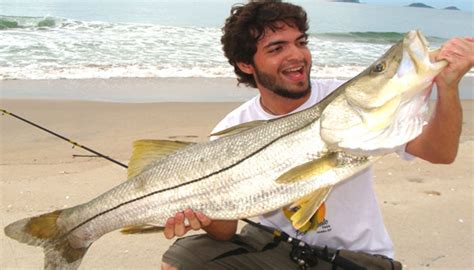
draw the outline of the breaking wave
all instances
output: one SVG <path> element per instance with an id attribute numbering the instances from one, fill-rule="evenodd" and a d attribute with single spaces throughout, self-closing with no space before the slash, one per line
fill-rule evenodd
<path id="1" fill-rule="evenodd" d="M 42 17 L 36 17 L 14 16 L 6 16 L 0 15 L 0 30 L 17 29 L 34 29 L 51 28 L 61 24 L 64 20 L 60 18 L 48 17 L 50 16 Z"/>
<path id="2" fill-rule="evenodd" d="M 235 77 L 234 73 L 223 54 L 220 42 L 221 32 L 220 27 L 176 26 L 169 26 L 156 24 L 91 21 L 83 21 L 49 16 L 37 17 L 15 16 L 0 16 L 0 80 L 21 79 L 67 79 L 157 77 Z M 381 55 L 394 43 L 403 37 L 403 33 L 391 32 L 349 32 L 347 33 L 314 33 L 309 36 L 309 47 L 314 57 L 312 76 L 349 78 L 354 76 Z M 438 37 L 427 37 L 433 48 L 438 47 L 445 40 Z"/>
<path id="3" fill-rule="evenodd" d="M 322 39 L 335 40 L 333 41 L 348 42 L 371 43 L 378 44 L 390 44 L 394 43 L 398 41 L 404 37 L 405 33 L 393 32 L 351 32 L 343 33 L 345 32 L 335 33 L 314 33 L 314 35 Z M 427 36 L 428 41 L 433 44 L 442 44 L 447 39 L 443 38 L 434 36 Z"/>

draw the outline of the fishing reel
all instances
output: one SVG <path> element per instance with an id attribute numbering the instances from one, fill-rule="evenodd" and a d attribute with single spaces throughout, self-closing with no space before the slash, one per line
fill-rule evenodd
<path id="1" fill-rule="evenodd" d="M 259 224 L 248 219 L 242 219 L 247 223 L 269 233 L 273 234 L 273 241 L 267 244 L 262 250 L 263 251 L 274 248 L 282 242 L 288 242 L 291 246 L 290 259 L 296 263 L 300 269 L 305 270 L 311 267 L 317 266 L 320 260 L 327 262 L 333 265 L 333 269 L 358 270 L 365 270 L 367 269 L 350 260 L 340 256 L 338 251 L 330 250 L 327 246 L 323 248 L 314 246 L 314 247 L 307 244 L 303 241 L 292 237 L 282 231 L 278 230 Z"/>
<path id="2" fill-rule="evenodd" d="M 365 270 L 366 268 L 359 265 L 350 260 L 344 258 L 340 256 L 337 251 L 333 251 L 329 250 L 327 246 L 323 248 L 313 247 L 300 240 L 288 237 L 287 241 L 293 246 L 290 252 L 290 256 L 291 260 L 295 262 L 301 270 L 305 270 L 311 267 L 317 266 L 320 260 L 333 264 L 333 269 L 360 270 Z"/>
<path id="3" fill-rule="evenodd" d="M 291 238 L 287 240 L 292 244 L 292 248 L 290 252 L 290 256 L 291 260 L 295 262 L 298 266 L 300 269 L 305 270 L 309 267 L 313 267 L 317 265 L 319 261 L 317 256 L 315 256 L 313 249 L 302 241 L 295 241 Z"/>

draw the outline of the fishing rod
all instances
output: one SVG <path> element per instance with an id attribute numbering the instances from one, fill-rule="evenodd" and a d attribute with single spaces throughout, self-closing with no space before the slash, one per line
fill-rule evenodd
<path id="1" fill-rule="evenodd" d="M 0 109 L 2 113 L 2 115 L 6 114 L 16 118 L 27 123 L 44 131 L 62 139 L 76 146 L 86 150 L 110 161 L 125 168 L 128 168 L 128 166 L 94 150 L 90 148 L 80 144 L 55 132 L 43 127 L 24 118 L 15 114 L 10 112 L 3 109 Z M 251 221 L 247 219 L 242 219 L 250 224 Z"/>
<path id="2" fill-rule="evenodd" d="M 86 150 L 106 159 L 112 162 L 125 168 L 128 168 L 128 166 L 94 150 L 90 148 L 80 144 L 68 138 L 48 129 L 43 127 L 24 118 L 15 114 L 10 112 L 3 109 L 0 109 L 2 113 L 2 115 L 6 114 L 16 118 L 27 123 L 44 131 L 62 139 L 76 146 Z M 242 219 L 250 224 L 251 221 L 247 219 Z"/>
<path id="3" fill-rule="evenodd" d="M 42 130 L 72 144 L 72 145 L 83 149 L 88 151 L 94 154 L 110 161 L 122 167 L 127 168 L 128 168 L 128 166 L 103 154 L 96 151 L 86 146 L 80 144 L 55 132 L 41 126 L 22 117 L 3 109 L 0 109 L 2 113 L 2 115 L 8 115 L 18 119 L 29 124 Z"/>
<path id="4" fill-rule="evenodd" d="M 290 255 L 291 259 L 298 265 L 300 269 L 306 269 L 309 267 L 317 265 L 319 259 L 332 263 L 333 265 L 342 267 L 343 269 L 360 270 L 365 268 L 361 267 L 353 262 L 342 257 L 338 253 L 330 252 L 327 247 L 323 249 L 309 246 L 309 245 L 302 241 L 291 237 L 282 231 L 264 226 L 245 218 L 241 219 L 241 220 L 255 227 L 272 234 L 274 236 L 274 240 L 268 247 L 273 247 L 279 244 L 282 239 L 293 246 Z M 2 115 L 9 115 L 44 131 L 70 143 L 74 146 L 81 148 L 112 162 L 124 168 L 128 168 L 128 166 L 88 147 L 80 144 L 66 137 L 39 125 L 22 117 L 1 108 Z"/>

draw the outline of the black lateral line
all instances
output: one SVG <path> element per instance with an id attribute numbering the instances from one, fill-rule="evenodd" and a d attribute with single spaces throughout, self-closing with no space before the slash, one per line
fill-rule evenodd
<path id="1" fill-rule="evenodd" d="M 102 215 L 106 214 L 115 210 L 123 206 L 143 199 L 154 195 L 194 183 L 220 173 L 231 168 L 236 166 L 244 161 L 260 152 L 264 149 L 282 138 L 305 128 L 315 121 L 310 121 L 309 123 L 299 128 L 288 133 L 286 133 L 276 138 L 260 148 L 246 157 L 229 166 L 217 171 L 196 179 L 171 187 L 155 191 L 136 198 L 122 203 L 114 207 L 99 213 L 89 218 L 76 226 L 67 232 L 66 235 L 77 229 L 87 223 L 97 218 Z"/>

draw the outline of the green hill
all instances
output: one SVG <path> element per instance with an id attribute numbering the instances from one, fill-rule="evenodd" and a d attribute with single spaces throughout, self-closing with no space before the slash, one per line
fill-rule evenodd
<path id="1" fill-rule="evenodd" d="M 443 9 L 450 10 L 460 10 L 460 9 L 454 6 L 450 6 Z"/>
<path id="2" fill-rule="evenodd" d="M 409 5 L 408 6 L 408 7 L 412 7 L 427 8 L 434 8 L 423 3 L 413 3 Z"/>

